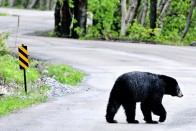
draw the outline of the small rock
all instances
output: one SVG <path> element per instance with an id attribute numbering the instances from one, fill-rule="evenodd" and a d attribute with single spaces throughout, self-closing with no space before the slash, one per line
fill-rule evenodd
<path id="1" fill-rule="evenodd" d="M 8 93 L 6 89 L 7 88 L 5 88 L 1 86 L 0 87 L 0 96 L 4 95 Z"/>
<path id="2" fill-rule="evenodd" d="M 196 46 L 196 41 L 194 41 L 190 43 L 190 46 Z"/>

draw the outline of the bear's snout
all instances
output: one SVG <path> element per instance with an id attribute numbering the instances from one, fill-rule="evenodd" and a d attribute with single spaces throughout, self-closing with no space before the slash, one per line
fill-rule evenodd
<path id="1" fill-rule="evenodd" d="M 183 95 L 181 91 L 182 90 L 180 90 L 177 96 L 181 98 L 182 96 L 183 98 Z"/>

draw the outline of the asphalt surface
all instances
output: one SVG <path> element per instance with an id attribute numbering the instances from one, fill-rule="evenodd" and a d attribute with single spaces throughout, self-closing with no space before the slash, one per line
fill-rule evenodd
<path id="1" fill-rule="evenodd" d="M 89 131 L 127 131 L 131 130 L 136 131 L 155 131 L 159 130 L 184 131 L 196 131 L 196 95 L 195 91 L 196 83 L 195 79 L 196 77 L 196 47 L 183 47 L 160 45 L 112 42 L 76 40 L 68 39 L 49 38 L 25 35 L 26 34 L 30 34 L 36 31 L 41 31 L 52 30 L 53 26 L 53 12 L 33 11 L 6 9 L 0 8 L 0 12 L 8 12 L 11 14 L 20 14 L 20 24 L 18 42 L 15 45 L 15 40 L 16 32 L 15 28 L 17 25 L 17 17 L 13 16 L 4 17 L 0 17 L 0 32 L 10 30 L 11 36 L 7 41 L 11 50 L 17 53 L 17 45 L 24 44 L 28 46 L 30 57 L 42 60 L 50 63 L 59 64 L 67 64 L 89 73 L 83 84 L 85 86 L 89 86 L 92 90 L 81 92 L 71 95 L 56 98 L 46 103 L 17 111 L 9 115 L 0 118 L 0 130 L 5 131 Z M 110 90 L 116 78 L 123 73 L 136 70 L 139 71 L 145 71 L 168 75 L 177 79 L 177 80 L 185 97 L 181 98 L 173 97 L 165 95 L 163 99 L 163 104 L 167 111 L 167 118 L 165 122 L 155 125 L 145 124 L 140 108 L 140 104 L 137 104 L 136 119 L 140 121 L 140 124 L 128 124 L 122 108 L 118 112 L 115 118 L 119 123 L 117 124 L 108 124 L 105 120 L 105 112 Z M 158 120 L 158 117 L 153 115 L 153 120 Z M 3 30 L 1 27 L 6 27 Z"/>

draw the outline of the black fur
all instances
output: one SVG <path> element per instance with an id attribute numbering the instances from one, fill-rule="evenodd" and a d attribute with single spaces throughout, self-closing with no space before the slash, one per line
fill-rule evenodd
<path id="1" fill-rule="evenodd" d="M 135 114 L 136 102 L 141 102 L 141 109 L 144 116 L 144 120 L 148 123 L 158 123 L 157 121 L 153 121 L 152 119 L 151 112 L 152 112 L 156 115 L 160 116 L 159 122 L 164 122 L 166 119 L 166 111 L 162 104 L 162 99 L 164 94 L 168 94 L 173 96 L 177 96 L 180 89 L 176 80 L 173 78 L 167 76 L 149 73 L 147 72 L 130 72 L 120 76 L 116 81 L 111 91 L 108 104 L 107 107 L 106 114 L 106 118 L 107 122 L 112 123 L 117 123 L 117 121 L 113 119 L 118 110 L 121 105 L 122 105 L 125 110 L 125 113 L 127 118 L 127 122 L 130 123 L 139 123 L 139 121 L 135 119 Z"/>

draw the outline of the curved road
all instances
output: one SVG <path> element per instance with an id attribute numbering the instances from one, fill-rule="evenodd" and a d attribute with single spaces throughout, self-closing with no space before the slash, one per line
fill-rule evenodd
<path id="1" fill-rule="evenodd" d="M 56 98 L 46 103 L 17 111 L 9 115 L 0 118 L 0 130 L 7 131 L 90 131 L 128 131 L 132 130 L 137 131 L 147 131 L 145 130 L 156 131 L 168 130 L 175 131 L 196 131 L 196 71 L 196 48 L 192 47 L 184 47 L 157 45 L 113 42 L 92 41 L 52 38 L 41 37 L 25 35 L 26 34 L 31 34 L 36 31 L 47 30 L 51 30 L 53 27 L 53 12 L 36 11 L 11 9 L 0 8 L 0 12 L 7 12 L 11 14 L 16 14 L 20 15 L 20 24 L 18 41 L 16 45 L 23 44 L 28 45 L 30 57 L 56 64 L 67 64 L 85 71 L 89 74 L 83 85 L 86 86 L 91 87 L 91 91 L 85 91 L 74 94 Z M 164 95 L 163 103 L 168 113 L 166 121 L 157 125 L 145 124 L 145 123 L 138 103 L 137 105 L 136 119 L 140 120 L 140 124 L 135 125 L 126 123 L 126 119 L 122 108 L 119 110 L 115 118 L 120 123 L 116 124 L 108 124 L 105 120 L 105 111 L 110 91 L 115 80 L 120 74 L 130 71 L 146 71 L 168 75 L 176 78 L 178 81 L 185 97 L 179 98 Z M 0 31 L 11 31 L 11 38 L 7 41 L 11 50 L 16 51 L 15 43 L 17 20 L 16 16 L 10 16 L 6 17 L 0 17 Z M 159 118 L 153 115 L 153 119 L 158 119 Z"/>

